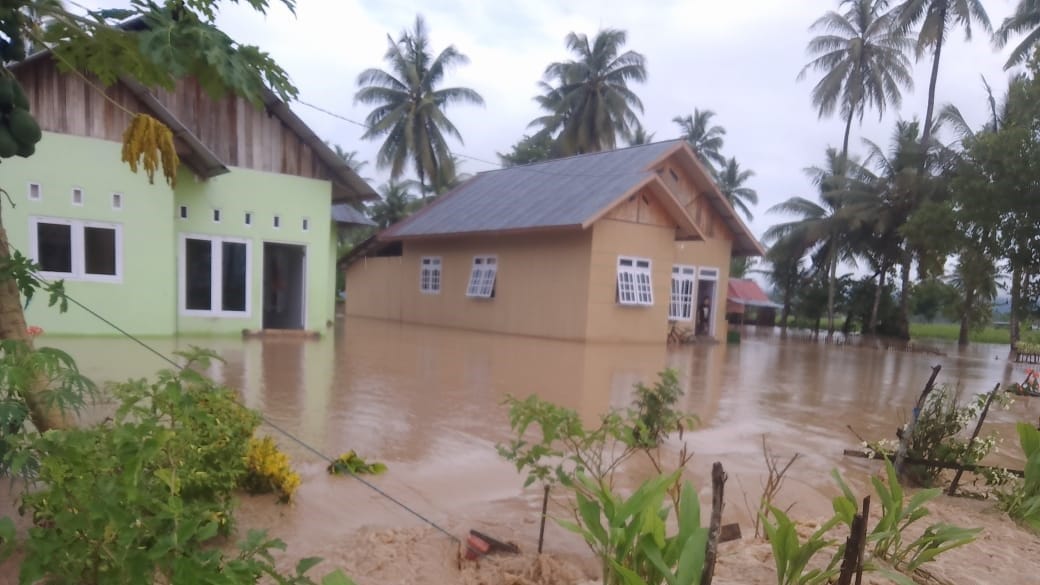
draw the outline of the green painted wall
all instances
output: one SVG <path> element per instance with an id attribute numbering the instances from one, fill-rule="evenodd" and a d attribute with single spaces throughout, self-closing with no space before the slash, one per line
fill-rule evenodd
<path id="1" fill-rule="evenodd" d="M 183 173 L 176 188 L 174 211 L 179 217 L 179 206 L 188 206 L 188 219 L 175 219 L 174 228 L 177 234 L 177 253 L 181 254 L 180 236 L 184 234 L 217 235 L 248 239 L 251 243 L 252 283 L 248 292 L 251 300 L 251 309 L 245 318 L 178 316 L 178 331 L 183 334 L 238 334 L 245 328 L 258 329 L 262 327 L 263 289 L 263 242 L 305 245 L 307 257 L 306 268 L 307 297 L 306 310 L 306 329 L 324 332 L 326 328 L 326 321 L 332 319 L 333 283 L 329 281 L 330 274 L 329 265 L 334 262 L 329 249 L 331 218 L 331 186 L 329 182 L 286 175 L 234 168 L 230 172 L 200 183 L 189 173 Z M 221 222 L 216 224 L 213 219 L 213 209 L 221 209 Z M 252 213 L 252 225 L 245 225 L 246 212 Z M 272 226 L 275 215 L 280 216 L 280 228 Z M 309 229 L 304 231 L 302 225 L 304 218 L 309 219 Z"/>
<path id="2" fill-rule="evenodd" d="M 70 295 L 133 334 L 146 335 L 200 334 L 205 335 L 239 334 L 242 330 L 262 328 L 263 242 L 306 245 L 306 329 L 324 332 L 334 316 L 334 264 L 335 238 L 330 217 L 331 189 L 330 182 L 238 168 L 202 183 L 188 170 L 182 168 L 175 191 L 170 189 L 159 175 L 151 186 L 143 174 L 134 174 L 121 160 L 121 144 L 112 142 L 45 132 L 33 158 L 5 160 L 0 167 L 0 186 L 9 192 L 17 208 L 3 205 L 3 221 L 12 244 L 29 256 L 30 216 L 115 223 L 122 226 L 122 278 L 120 282 L 89 282 L 66 278 L 66 289 Z M 249 239 L 251 248 L 250 312 L 245 318 L 181 316 L 178 270 L 184 233 Z M 46 299 L 38 296 L 27 310 L 27 322 L 53 334 L 102 335 L 118 333 L 74 305 L 63 315 L 46 306 Z M 28 200 L 28 183 L 38 183 L 42 189 L 40 201 Z M 83 189 L 83 206 L 72 205 L 72 188 Z M 112 209 L 112 192 L 123 193 L 123 209 Z M 179 219 L 179 206 L 188 205 L 189 219 Z M 221 223 L 213 222 L 214 208 L 221 209 Z M 252 226 L 244 225 L 245 212 L 252 212 Z M 273 227 L 273 216 L 280 215 L 280 228 Z M 309 219 L 309 230 L 303 231 L 303 218 Z"/>
<path id="3" fill-rule="evenodd" d="M 121 144 L 47 132 L 37 146 L 35 155 L 27 159 L 7 159 L 0 166 L 0 185 L 8 191 L 16 207 L 12 209 L 3 201 L 3 221 L 12 245 L 29 255 L 29 218 L 33 216 L 100 221 L 121 224 L 123 245 L 123 273 L 121 282 L 88 282 L 66 278 L 66 289 L 69 295 L 132 333 L 146 335 L 168 335 L 174 331 L 175 271 L 172 221 L 173 193 L 159 175 L 151 186 L 145 175 L 132 173 L 121 160 Z M 93 316 L 71 304 L 65 315 L 47 306 L 47 299 L 41 296 L 31 302 L 26 315 L 28 324 L 42 326 L 46 332 L 81 335 L 118 334 Z M 28 183 L 40 184 L 40 201 L 30 201 L 28 195 Z M 112 192 L 123 193 L 122 210 L 112 210 Z M 72 205 L 73 187 L 83 190 L 83 206 Z"/>

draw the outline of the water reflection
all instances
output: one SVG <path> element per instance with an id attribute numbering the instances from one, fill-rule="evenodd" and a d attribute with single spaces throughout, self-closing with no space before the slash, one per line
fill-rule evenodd
<path id="1" fill-rule="evenodd" d="M 722 461 L 739 489 L 730 489 L 728 514 L 742 514 L 741 490 L 754 500 L 762 471 L 761 436 L 781 455 L 804 454 L 794 476 L 793 499 L 829 489 L 828 471 L 836 466 L 850 474 L 876 468 L 876 464 L 841 458 L 841 451 L 857 442 L 848 426 L 867 438 L 889 437 L 916 399 L 934 364 L 943 365 L 940 380 L 960 387 L 965 397 L 991 389 L 994 383 L 1022 379 L 1024 367 L 1006 363 L 1002 347 L 978 346 L 961 351 L 951 345 L 939 346 L 947 355 L 886 351 L 779 340 L 772 332 L 749 329 L 740 345 L 688 346 L 587 344 L 450 330 L 363 319 L 348 319 L 322 340 L 259 339 L 186 339 L 150 341 L 164 354 L 198 345 L 215 349 L 227 360 L 210 368 L 212 376 L 241 390 L 246 405 L 262 410 L 271 421 L 332 456 L 353 448 L 364 456 L 389 462 L 392 472 L 379 480 L 385 488 L 429 510 L 466 510 L 476 502 L 507 500 L 522 493 L 515 470 L 499 458 L 493 446 L 509 437 L 507 415 L 501 403 L 508 393 L 523 397 L 533 393 L 575 410 L 590 422 L 611 406 L 630 405 L 636 382 L 652 383 L 662 368 L 675 368 L 686 391 L 682 406 L 698 415 L 704 425 L 686 437 L 696 454 L 692 468 L 698 481 L 714 461 Z M 322 461 L 305 450 L 282 439 L 284 447 L 304 466 L 305 486 L 288 524 L 313 533 L 315 523 L 329 524 L 328 530 L 345 530 L 369 522 L 397 523 L 402 517 L 370 498 L 366 514 L 339 504 L 345 484 L 324 474 Z M 74 355 L 87 375 L 100 380 L 147 376 L 168 364 L 132 343 L 120 340 L 44 339 Z M 1016 420 L 1036 420 L 1040 399 L 1021 399 L 1011 411 L 991 414 L 992 426 L 1010 437 Z M 633 474 L 647 472 L 646 466 L 634 465 Z"/>

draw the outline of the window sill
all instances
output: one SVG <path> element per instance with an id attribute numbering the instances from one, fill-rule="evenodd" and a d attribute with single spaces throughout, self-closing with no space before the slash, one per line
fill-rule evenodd
<path id="1" fill-rule="evenodd" d="M 180 310 L 179 315 L 183 317 L 223 318 L 236 319 L 246 319 L 251 317 L 251 313 L 247 311 L 246 312 L 234 311 L 217 311 L 195 310 Z"/>
<path id="2" fill-rule="evenodd" d="M 48 280 L 61 280 L 69 282 L 89 282 L 115 284 L 120 284 L 124 281 L 121 275 L 112 276 L 98 275 L 81 275 L 70 273 L 60 273 L 41 271 L 37 275 Z"/>

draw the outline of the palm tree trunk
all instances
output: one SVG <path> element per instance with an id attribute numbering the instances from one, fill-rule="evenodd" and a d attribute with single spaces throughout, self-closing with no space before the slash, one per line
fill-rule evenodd
<path id="1" fill-rule="evenodd" d="M 909 327 L 910 275 L 910 271 L 912 260 L 912 255 L 908 253 L 901 267 L 901 284 L 899 308 L 899 321 L 897 325 L 897 334 L 901 339 L 910 340 Z"/>
<path id="2" fill-rule="evenodd" d="M 871 312 L 868 330 L 869 335 L 876 335 L 877 330 L 879 307 L 884 288 L 886 282 L 887 272 L 889 267 L 886 259 L 882 262 L 878 277 L 878 283 L 875 292 Z"/>
<path id="3" fill-rule="evenodd" d="M 942 3 L 938 17 L 938 21 L 940 24 L 940 28 L 936 42 L 933 57 L 925 119 L 922 134 L 921 144 L 926 149 L 931 137 L 938 74 L 945 33 L 945 25 L 947 12 L 945 3 Z M 922 165 L 924 159 L 922 156 Z"/>
<path id="4" fill-rule="evenodd" d="M 1012 268 L 1010 297 L 1010 308 L 1009 323 L 1010 341 L 1011 349 L 1014 350 L 1016 344 L 1020 339 L 1020 324 L 1019 313 L 1022 301 L 1021 296 L 1021 270 L 1017 263 L 1013 263 Z"/>
<path id="5" fill-rule="evenodd" d="M 965 292 L 965 297 L 960 320 L 960 327 L 958 339 L 958 346 L 963 347 L 967 346 L 969 342 L 969 331 L 970 319 L 975 303 L 975 293 L 974 289 L 969 288 Z"/>
<path id="6" fill-rule="evenodd" d="M 836 246 L 832 241 L 832 245 L 829 259 L 828 278 L 828 338 L 832 337 L 835 329 L 834 312 L 836 281 L 837 262 L 837 251 Z"/>
<path id="7" fill-rule="evenodd" d="M 28 333 L 19 290 L 14 278 L 9 277 L 0 279 L 0 339 L 24 342 L 31 350 L 33 346 L 32 338 Z M 46 380 L 41 376 L 26 388 L 22 396 L 29 410 L 31 420 L 40 433 L 57 428 L 65 428 L 67 424 L 60 410 L 54 407 L 48 407 L 38 396 L 46 387 Z M 0 223 L 0 264 L 5 264 L 9 258 L 9 244 L 6 231 Z"/>
<path id="8" fill-rule="evenodd" d="M 850 111 L 847 117 L 844 133 L 842 155 L 842 172 L 847 173 L 847 163 L 849 151 L 849 143 L 854 111 L 850 107 Z"/>

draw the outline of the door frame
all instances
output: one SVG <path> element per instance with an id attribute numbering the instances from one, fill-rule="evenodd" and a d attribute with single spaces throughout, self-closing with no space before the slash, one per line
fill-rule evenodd
<path id="1" fill-rule="evenodd" d="M 308 258 L 309 244 L 285 240 L 261 239 L 261 277 L 260 281 L 261 299 L 261 308 L 265 307 L 264 301 L 266 297 L 267 270 L 266 255 L 266 245 L 270 244 L 297 247 L 303 250 L 302 260 L 301 281 L 299 285 L 301 289 L 301 330 L 306 332 L 307 328 L 309 310 L 308 287 L 309 278 L 308 269 Z M 266 329 L 264 321 L 266 311 L 260 310 L 261 330 Z"/>

